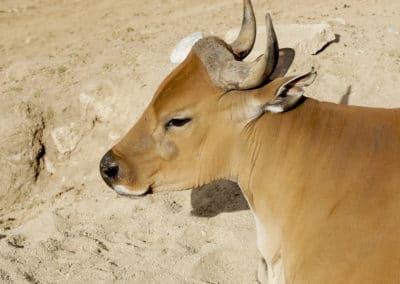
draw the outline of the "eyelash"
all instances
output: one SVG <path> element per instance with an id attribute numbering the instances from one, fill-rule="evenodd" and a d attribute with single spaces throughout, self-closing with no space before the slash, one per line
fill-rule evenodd
<path id="1" fill-rule="evenodd" d="M 165 124 L 165 129 L 168 129 L 172 127 L 181 127 L 183 126 L 192 120 L 191 118 L 178 119 L 174 118 L 176 119 L 172 119 Z"/>

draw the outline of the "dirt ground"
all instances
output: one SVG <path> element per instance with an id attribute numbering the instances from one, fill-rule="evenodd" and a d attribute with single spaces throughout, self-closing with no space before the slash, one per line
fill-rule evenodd
<path id="1" fill-rule="evenodd" d="M 257 254 L 253 218 L 239 190 L 233 183 L 221 182 L 190 191 L 165 193 L 134 199 L 120 197 L 105 186 L 98 173 L 98 164 L 101 157 L 136 121 L 151 98 L 158 85 L 174 66 L 169 60 L 170 53 L 178 41 L 192 32 L 199 31 L 206 35 L 224 36 L 227 31 L 241 24 L 242 0 L 147 0 L 84 0 L 0 0 L 0 161 L 2 166 L 0 192 L 0 283 L 256 283 Z M 316 24 L 327 20 L 336 35 L 335 41 L 315 55 L 297 53 L 289 73 L 308 71 L 313 65 L 320 75 L 306 94 L 314 98 L 335 102 L 345 101 L 349 104 L 392 108 L 400 106 L 400 2 L 396 0 L 323 1 L 311 0 L 301 1 L 253 0 L 259 23 L 267 11 L 271 12 L 275 24 Z"/>

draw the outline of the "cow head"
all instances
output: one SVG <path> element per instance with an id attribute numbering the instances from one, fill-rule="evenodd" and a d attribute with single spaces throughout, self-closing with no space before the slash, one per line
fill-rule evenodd
<path id="1" fill-rule="evenodd" d="M 235 179 L 238 162 L 235 154 L 238 150 L 239 137 L 247 124 L 261 116 L 265 111 L 282 112 L 294 106 L 302 95 L 302 87 L 313 73 L 291 78 L 281 78 L 271 81 L 267 81 L 276 66 L 279 51 L 275 33 L 269 13 L 266 17 L 267 37 L 266 52 L 252 63 L 242 61 L 250 52 L 254 44 L 256 32 L 256 23 L 250 0 L 244 0 L 244 16 L 241 30 L 237 39 L 230 45 L 215 37 L 207 37 L 197 42 L 185 61 L 170 74 L 159 87 L 153 99 L 140 119 L 121 141 L 105 154 L 100 163 L 100 171 L 104 181 L 118 193 L 126 195 L 142 195 L 151 191 L 178 190 L 196 187 L 220 178 Z"/>

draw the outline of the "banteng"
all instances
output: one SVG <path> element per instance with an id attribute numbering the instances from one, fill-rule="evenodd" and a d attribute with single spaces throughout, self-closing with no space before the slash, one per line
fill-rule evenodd
<path id="1" fill-rule="evenodd" d="M 378 109 L 339 105 L 319 101 L 303 96 L 304 88 L 313 82 L 316 75 L 314 71 L 294 77 L 270 78 L 277 64 L 279 49 L 270 15 L 266 16 L 267 38 L 265 54 L 252 63 L 242 61 L 252 49 L 256 33 L 255 19 L 250 0 L 245 0 L 243 24 L 238 39 L 229 45 L 217 37 L 207 37 L 197 42 L 187 58 L 164 80 L 141 118 L 120 142 L 104 155 L 100 165 L 101 174 L 106 183 L 117 192 L 124 195 L 143 195 L 147 193 L 195 188 L 218 179 L 228 179 L 238 183 L 254 215 L 257 231 L 258 248 L 263 258 L 260 264 L 259 279 L 267 283 L 400 283 L 400 109 Z"/>

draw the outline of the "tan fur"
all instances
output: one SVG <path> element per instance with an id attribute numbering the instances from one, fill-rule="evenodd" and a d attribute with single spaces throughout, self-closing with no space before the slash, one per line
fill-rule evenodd
<path id="1" fill-rule="evenodd" d="M 284 272 L 287 283 L 397 283 L 400 279 L 400 242 L 398 237 L 400 233 L 400 179 L 398 174 L 400 169 L 400 110 L 383 110 L 340 106 L 307 99 L 302 105 L 293 110 L 281 115 L 266 114 L 248 127 L 243 135 L 245 152 L 254 154 L 244 158 L 239 178 L 243 190 L 247 196 L 256 216 L 270 234 L 263 241 L 267 244 L 271 238 L 275 246 L 261 252 L 268 261 L 276 251 L 281 251 L 284 267 Z"/>
<path id="2" fill-rule="evenodd" d="M 373 109 L 338 105 L 308 99 L 288 112 L 277 114 L 261 112 L 262 106 L 272 100 L 279 88 L 291 78 L 278 78 L 261 88 L 249 91 L 234 91 L 227 93 L 213 85 L 203 65 L 195 53 L 191 53 L 187 60 L 163 82 L 143 116 L 122 141 L 113 148 L 113 156 L 121 164 L 122 170 L 120 184 L 132 191 L 139 191 L 150 186 L 154 192 L 165 190 L 179 190 L 199 186 L 217 179 L 225 178 L 238 182 L 251 207 L 256 219 L 260 251 L 268 266 L 269 282 L 284 283 L 399 283 L 400 276 L 400 110 Z M 192 121 L 183 127 L 166 131 L 163 127 L 168 120 L 179 114 L 191 116 Z"/>

